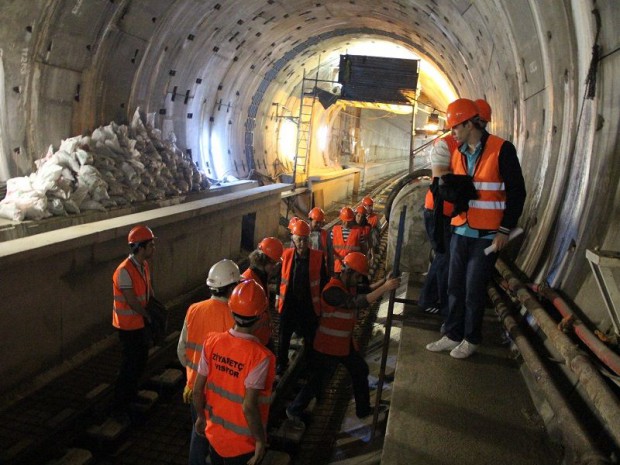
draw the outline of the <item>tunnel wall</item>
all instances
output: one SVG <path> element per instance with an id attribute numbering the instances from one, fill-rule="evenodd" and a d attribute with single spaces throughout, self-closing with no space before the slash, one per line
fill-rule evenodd
<path id="1" fill-rule="evenodd" d="M 277 184 L 211 198 L 49 232 L 0 244 L 0 294 L 2 298 L 2 323 L 0 331 L 0 350 L 2 354 L 0 394 L 53 366 L 57 366 L 111 333 L 112 286 L 111 281 L 114 270 L 128 254 L 126 239 L 128 231 L 134 224 L 148 224 L 157 236 L 155 256 L 152 261 L 155 295 L 164 301 L 204 284 L 209 267 L 222 258 L 239 258 L 241 247 L 241 228 L 244 215 L 255 216 L 245 224 L 253 224 L 253 245 L 266 236 L 277 234 L 280 193 L 290 187 Z"/>

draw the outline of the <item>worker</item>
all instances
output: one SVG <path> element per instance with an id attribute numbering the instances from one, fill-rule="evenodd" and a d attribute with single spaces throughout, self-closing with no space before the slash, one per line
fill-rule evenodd
<path id="1" fill-rule="evenodd" d="M 210 460 L 213 465 L 258 465 L 265 455 L 267 444 L 266 426 L 269 412 L 275 366 L 275 357 L 253 334 L 262 314 L 267 310 L 267 298 L 262 287 L 253 280 L 245 280 L 236 286 L 229 300 L 229 306 L 235 322 L 233 328 L 226 332 L 210 333 L 205 340 L 193 391 L 194 407 L 198 415 L 194 427 L 197 433 L 205 435 L 210 445 Z"/>
<path id="2" fill-rule="evenodd" d="M 433 181 L 427 192 L 425 200 L 424 217 L 426 231 L 434 253 L 433 258 L 420 294 L 418 305 L 425 313 L 440 313 L 443 321 L 448 317 L 448 273 L 450 257 L 450 240 L 452 233 L 452 228 L 450 222 L 454 209 L 454 205 L 446 201 L 435 203 L 434 198 L 442 198 L 439 186 L 443 183 L 442 176 L 450 172 L 450 163 L 451 153 L 459 146 L 453 135 L 449 134 L 436 140 L 431 151 L 431 165 Z M 481 126 L 486 127 L 487 123 L 491 121 L 491 107 L 485 100 L 479 99 L 474 102 L 478 109 Z M 442 333 L 444 328 L 442 324 Z"/>
<path id="3" fill-rule="evenodd" d="M 206 283 L 211 292 L 211 298 L 190 305 L 187 311 L 177 348 L 177 354 L 180 362 L 186 369 L 187 379 L 183 394 L 184 403 L 190 404 L 190 411 L 192 422 L 192 431 L 190 439 L 189 460 L 189 465 L 204 465 L 209 452 L 209 445 L 204 435 L 197 434 L 193 427 L 196 421 L 197 415 L 192 402 L 192 392 L 197 374 L 197 370 L 203 347 L 203 341 L 210 332 L 223 332 L 233 327 L 234 321 L 228 305 L 228 300 L 233 290 L 241 278 L 238 266 L 232 260 L 224 259 L 213 265 L 209 271 Z"/>
<path id="4" fill-rule="evenodd" d="M 362 241 L 362 230 L 356 227 L 355 214 L 350 207 L 343 207 L 339 213 L 339 218 L 341 223 L 334 226 L 331 231 L 330 236 L 333 247 L 333 272 L 338 273 L 342 270 L 342 259 L 349 253 L 355 251 L 365 253 L 367 244 Z"/>
<path id="5" fill-rule="evenodd" d="M 313 207 L 308 214 L 310 222 L 310 227 L 311 231 L 310 236 L 310 242 L 309 244 L 311 248 L 322 251 L 326 258 L 328 253 L 327 244 L 328 246 L 327 236 L 327 232 L 324 228 L 325 224 L 325 213 L 320 207 Z"/>
<path id="6" fill-rule="evenodd" d="M 370 231 L 368 243 L 369 258 L 371 262 L 378 247 L 380 242 L 380 220 L 378 215 L 374 211 L 374 200 L 369 196 L 365 196 L 362 200 L 362 204 L 365 208 L 367 213 L 365 218 L 370 226 Z"/>
<path id="7" fill-rule="evenodd" d="M 258 244 L 257 249 L 252 252 L 249 257 L 250 265 L 246 271 L 242 274 L 243 278 L 255 280 L 264 290 L 268 300 L 270 302 L 269 280 L 277 274 L 279 274 L 283 250 L 283 245 L 281 241 L 274 237 L 266 237 Z M 272 321 L 269 309 L 263 313 L 260 324 L 259 322 L 255 331 L 255 336 L 266 346 L 273 352 L 274 351 L 272 339 Z"/>
<path id="8" fill-rule="evenodd" d="M 372 413 L 368 381 L 369 366 L 361 355 L 353 338 L 353 333 L 359 310 L 369 306 L 381 297 L 384 293 L 397 288 L 401 282 L 399 278 L 382 279 L 371 285 L 369 293 L 359 295 L 355 293 L 358 281 L 369 274 L 369 264 L 366 256 L 359 252 L 352 252 L 343 258 L 343 268 L 339 277 L 332 277 L 323 290 L 320 322 L 314 342 L 315 353 L 312 362 L 311 377 L 286 410 L 287 416 L 297 423 L 302 420 L 303 412 L 313 398 L 317 396 L 321 388 L 331 376 L 339 363 L 343 364 L 351 376 L 356 407 L 356 415 L 361 419 Z"/>
<path id="9" fill-rule="evenodd" d="M 292 229 L 295 223 L 300 220 L 300 218 L 296 216 L 293 216 L 289 221 L 287 229 L 292 236 Z M 291 238 L 291 240 L 290 247 L 294 247 L 294 245 Z"/>
<path id="10" fill-rule="evenodd" d="M 280 314 L 279 343 L 277 358 L 277 375 L 282 376 L 288 365 L 288 354 L 292 333 L 294 332 L 303 337 L 308 356 L 311 358 L 312 344 L 317 326 L 320 312 L 320 291 L 329 279 L 322 251 L 309 248 L 310 225 L 302 220 L 298 220 L 292 229 L 294 247 L 285 249 L 282 256 L 282 268 L 278 310 Z"/>
<path id="11" fill-rule="evenodd" d="M 439 186 L 443 183 L 442 176 L 450 172 L 450 158 L 452 152 L 458 145 L 452 134 L 436 139 L 431 150 L 431 159 L 432 181 L 426 194 L 423 213 L 426 232 L 433 252 L 433 258 L 418 300 L 418 305 L 425 313 L 439 313 L 444 321 L 448 313 L 448 294 L 447 290 L 449 263 L 449 247 L 452 230 L 450 223 L 454 207 L 452 203 L 443 200 L 440 194 Z M 438 199 L 437 204 L 434 199 Z"/>
<path id="12" fill-rule="evenodd" d="M 450 257 L 448 290 L 449 313 L 445 323 L 445 335 L 440 339 L 426 346 L 429 351 L 449 351 L 452 358 L 463 359 L 475 353 L 482 339 L 481 331 L 487 294 L 485 288 L 492 275 L 497 255 L 507 244 L 510 231 L 515 228 L 522 212 L 526 196 L 525 184 L 514 144 L 486 132 L 486 123 L 481 122 L 477 105 L 470 99 L 458 99 L 448 105 L 447 122 L 459 146 L 451 155 L 450 168 L 455 175 L 470 175 L 477 190 L 477 198 L 469 201 L 468 210 L 459 212 L 452 220 L 453 232 L 450 244 Z M 496 251 L 487 255 L 484 250 L 492 244 Z"/>
<path id="13" fill-rule="evenodd" d="M 113 275 L 113 301 L 112 324 L 117 330 L 121 346 L 121 365 L 115 387 L 112 416 L 124 423 L 129 421 L 129 404 L 136 401 L 139 382 L 144 372 L 146 367 L 150 342 L 146 327 L 151 321 L 150 313 L 146 309 L 149 298 L 154 295 L 151 279 L 151 270 L 148 262 L 155 254 L 155 236 L 150 228 L 144 225 L 137 225 L 128 233 L 128 242 L 130 250 L 130 254 L 116 269 Z"/>

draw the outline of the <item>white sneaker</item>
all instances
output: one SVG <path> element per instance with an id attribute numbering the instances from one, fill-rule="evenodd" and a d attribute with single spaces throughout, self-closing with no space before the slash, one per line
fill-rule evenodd
<path id="1" fill-rule="evenodd" d="M 443 336 L 442 338 L 437 341 L 430 343 L 426 345 L 426 349 L 433 352 L 450 351 L 454 349 L 461 344 L 460 342 L 449 339 L 447 336 Z"/>
<path id="2" fill-rule="evenodd" d="M 477 351 L 478 345 L 470 343 L 466 340 L 464 340 L 450 352 L 450 356 L 457 359 L 462 359 L 467 358 Z"/>

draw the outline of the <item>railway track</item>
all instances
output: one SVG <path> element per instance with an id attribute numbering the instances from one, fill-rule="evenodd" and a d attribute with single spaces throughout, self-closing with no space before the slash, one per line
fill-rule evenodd
<path id="1" fill-rule="evenodd" d="M 120 349 L 114 336 L 98 344 L 98 353 L 78 363 L 40 389 L 29 389 L 29 394 L 0 410 L 0 464 L 6 465 L 87 463 L 91 465 L 150 464 L 187 464 L 190 429 L 189 408 L 180 401 L 184 378 L 176 354 L 176 345 L 187 307 L 191 303 L 208 297 L 207 287 L 201 287 L 169 303 L 169 335 L 163 343 L 151 350 L 144 387 L 158 392 L 159 398 L 147 412 L 137 415 L 130 427 L 112 440 L 103 439 L 92 434 L 93 429 L 105 423 L 112 395 L 112 384 L 120 359 Z M 292 358 L 294 362 L 278 387 L 270 418 L 269 431 L 272 438 L 272 448 L 289 454 L 292 463 L 315 465 L 328 462 L 350 398 L 350 385 L 345 369 L 338 369 L 312 412 L 312 419 L 299 442 L 283 440 L 277 434 L 286 418 L 284 411 L 287 403 L 292 399 L 303 376 L 303 346 L 292 344 L 297 351 Z M 365 351 L 374 328 L 378 303 L 362 314 L 355 335 Z M 399 181 L 400 177 L 380 181 L 368 193 L 375 198 L 375 210 L 380 214 L 390 192 Z M 377 257 L 371 269 L 373 279 L 381 278 L 384 266 L 387 235 L 383 232 Z M 170 381 L 170 373 L 180 373 L 180 379 Z M 333 218 L 338 212 L 327 212 Z M 274 318 L 277 325 L 278 316 L 274 312 Z M 168 381 L 161 376 L 167 372 Z"/>

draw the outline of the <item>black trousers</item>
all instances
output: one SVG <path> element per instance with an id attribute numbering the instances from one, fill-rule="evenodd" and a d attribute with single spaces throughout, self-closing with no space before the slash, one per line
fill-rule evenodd
<path id="1" fill-rule="evenodd" d="M 277 357 L 277 370 L 279 375 L 283 372 L 288 364 L 288 353 L 290 346 L 290 340 L 294 332 L 303 337 L 305 346 L 308 350 L 308 357 L 312 351 L 313 342 L 318 324 L 318 319 L 312 307 L 305 306 L 289 305 L 286 304 L 280 316 L 279 337 L 279 343 Z"/>
<path id="2" fill-rule="evenodd" d="M 308 405 L 312 399 L 318 395 L 326 384 L 331 378 L 338 365 L 343 364 L 351 376 L 353 390 L 356 406 L 356 415 L 359 417 L 366 417 L 372 410 L 370 404 L 370 392 L 368 384 L 369 367 L 364 359 L 358 351 L 357 352 L 351 344 L 349 355 L 345 356 L 335 356 L 323 354 L 319 352 L 315 352 L 312 362 L 312 372 L 307 382 L 291 404 L 288 409 L 294 415 L 299 416 Z"/>
<path id="3" fill-rule="evenodd" d="M 223 457 L 219 455 L 215 449 L 211 445 L 210 450 L 210 456 L 212 465 L 246 465 L 249 460 L 254 456 L 254 452 L 232 457 Z"/>
<path id="4" fill-rule="evenodd" d="M 115 393 L 114 406 L 115 410 L 126 410 L 129 404 L 136 399 L 138 390 L 139 382 L 145 370 L 148 358 L 149 344 L 146 330 L 143 328 L 136 330 L 118 330 L 119 339 L 122 347 L 122 358 L 121 365 L 115 388 Z"/>

